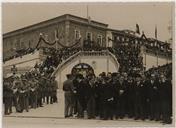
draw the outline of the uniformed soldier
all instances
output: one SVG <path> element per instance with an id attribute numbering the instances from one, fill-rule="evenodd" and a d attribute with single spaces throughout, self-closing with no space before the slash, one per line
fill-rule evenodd
<path id="1" fill-rule="evenodd" d="M 42 92 L 38 94 L 41 94 L 41 101 L 42 99 L 41 103 L 42 102 L 41 106 L 45 103 L 46 89 L 46 80 L 44 76 L 41 76 L 40 80 L 39 78 L 39 82 L 40 92 Z M 38 103 L 39 103 L 39 102 L 38 101 Z"/>
<path id="2" fill-rule="evenodd" d="M 43 93 L 43 88 L 42 83 L 41 85 L 39 81 L 38 84 L 36 91 L 37 91 L 37 107 L 43 107 L 43 101 L 42 103 Z"/>
<path id="3" fill-rule="evenodd" d="M 46 82 L 45 80 L 46 84 L 45 82 L 45 91 L 46 103 L 49 104 L 50 100 L 51 92 L 50 94 L 51 90 L 50 81 L 48 78 L 45 78 Z"/>
<path id="4" fill-rule="evenodd" d="M 27 113 L 29 110 L 29 93 L 30 89 L 26 79 L 21 79 L 20 82 L 21 80 L 21 84 L 19 92 L 19 103 L 21 110 L 20 108 L 19 112 L 23 112 L 24 108 L 25 109 Z"/>
<path id="5" fill-rule="evenodd" d="M 56 103 L 57 101 L 57 93 L 58 85 L 56 79 L 55 81 L 55 76 L 51 77 L 51 84 L 52 92 L 50 93 L 52 93 L 51 97 L 51 101 L 52 103 Z"/>
<path id="6" fill-rule="evenodd" d="M 4 114 L 6 115 L 10 115 L 8 114 L 12 113 L 12 105 L 13 91 L 11 88 L 10 82 L 6 80 L 4 80 L 3 83 L 3 99 L 5 110 Z"/>
<path id="7" fill-rule="evenodd" d="M 16 112 L 18 111 L 17 108 L 19 96 L 19 88 L 21 84 L 18 78 L 14 78 L 12 85 L 13 84 L 12 90 L 13 88 L 13 105 L 15 106 Z"/>
<path id="8" fill-rule="evenodd" d="M 36 109 L 37 107 L 37 94 L 38 96 L 37 91 L 37 87 L 38 87 L 36 82 L 33 78 L 30 83 L 31 87 L 30 88 L 30 94 L 31 104 L 31 108 L 32 108 Z"/>
<path id="9" fill-rule="evenodd" d="M 65 92 L 64 96 L 65 94 L 65 111 L 64 109 L 65 113 L 64 111 L 65 118 L 72 116 L 73 112 L 73 99 L 72 101 L 73 95 L 73 82 L 71 74 L 69 74 L 67 75 L 67 79 L 68 80 L 64 81 L 63 86 L 63 91 Z"/>

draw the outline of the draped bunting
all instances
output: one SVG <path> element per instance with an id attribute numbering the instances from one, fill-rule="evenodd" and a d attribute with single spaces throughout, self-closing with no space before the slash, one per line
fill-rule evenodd
<path id="1" fill-rule="evenodd" d="M 52 43 L 50 43 L 47 41 L 42 37 L 40 37 L 38 42 L 36 46 L 36 48 L 38 48 L 42 40 L 45 44 L 46 44 L 51 46 L 56 44 L 56 43 L 62 47 L 67 48 L 71 48 L 75 46 L 80 43 L 81 38 L 72 45 L 70 46 L 66 46 L 59 42 L 59 40 L 56 40 Z"/>
<path id="2" fill-rule="evenodd" d="M 80 43 L 81 38 L 73 44 L 69 46 L 66 46 L 61 43 L 58 41 L 57 42 L 59 45 L 65 48 L 71 48 L 75 46 Z"/>

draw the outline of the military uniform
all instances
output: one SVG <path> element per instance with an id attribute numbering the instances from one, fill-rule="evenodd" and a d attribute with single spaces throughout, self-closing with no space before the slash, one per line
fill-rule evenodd
<path id="1" fill-rule="evenodd" d="M 5 109 L 5 113 L 4 111 L 5 115 L 11 114 L 9 113 L 12 113 L 12 105 L 13 91 L 11 88 L 11 86 L 9 82 L 7 81 L 6 80 L 3 84 L 3 101 Z"/>
<path id="2" fill-rule="evenodd" d="M 64 112 L 65 118 L 70 117 L 68 116 L 72 116 L 73 112 L 73 99 L 72 101 L 73 95 L 73 91 L 72 93 L 73 89 L 73 82 L 69 77 L 65 82 L 64 80 L 63 87 L 63 91 L 65 92 L 64 97 L 65 95 L 65 108 Z"/>
<path id="3" fill-rule="evenodd" d="M 37 97 L 38 95 L 37 92 L 38 94 L 37 89 L 37 84 L 33 79 L 31 82 L 30 95 L 30 97 L 31 101 L 30 99 L 31 103 L 31 108 L 35 108 L 36 110 L 37 106 Z"/>
<path id="4" fill-rule="evenodd" d="M 41 84 L 39 80 L 38 85 L 36 89 L 37 93 L 37 106 L 40 107 L 44 107 L 42 106 L 43 104 L 42 100 L 43 96 L 43 87 L 42 82 Z"/>
<path id="5" fill-rule="evenodd" d="M 57 102 L 57 90 L 58 86 L 57 81 L 54 80 L 56 79 L 52 79 L 51 82 L 51 90 L 52 88 L 51 93 L 51 102 L 53 103 Z"/>
<path id="6" fill-rule="evenodd" d="M 29 93 L 30 89 L 29 91 L 29 86 L 28 86 L 26 81 L 21 81 L 22 83 L 20 84 L 22 84 L 19 90 L 19 102 L 20 108 L 19 112 L 23 112 L 24 108 L 25 109 L 27 113 L 29 110 Z"/>

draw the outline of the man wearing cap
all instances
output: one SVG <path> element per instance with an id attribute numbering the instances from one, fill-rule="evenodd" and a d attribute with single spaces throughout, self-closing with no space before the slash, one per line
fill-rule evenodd
<path id="1" fill-rule="evenodd" d="M 37 81 L 36 83 L 34 79 L 32 79 L 32 81 L 30 83 L 30 94 L 31 108 L 32 108 L 36 109 L 37 107 Z"/>
<path id="2" fill-rule="evenodd" d="M 7 115 L 11 113 L 12 113 L 12 104 L 13 90 L 11 88 L 10 82 L 8 80 L 4 80 L 3 83 L 3 102 L 5 107 L 5 111 L 4 114 Z"/>
<path id="3" fill-rule="evenodd" d="M 42 104 L 43 106 L 42 102 L 43 94 L 43 89 L 42 78 L 40 75 L 37 82 L 37 86 L 38 85 L 36 89 L 37 93 L 37 107 L 43 107 Z"/>
<path id="4" fill-rule="evenodd" d="M 19 112 L 23 112 L 24 108 L 25 109 L 27 113 L 29 109 L 29 88 L 27 83 L 25 79 L 21 79 L 20 82 L 21 80 L 21 85 L 19 91 L 19 102 L 20 108 Z"/>
<path id="5" fill-rule="evenodd" d="M 51 78 L 51 86 L 52 90 L 51 94 L 52 92 L 51 99 L 52 104 L 53 103 L 57 102 L 57 93 L 58 85 L 56 79 L 55 81 L 55 76 L 54 76 L 52 77 Z"/>
<path id="6" fill-rule="evenodd" d="M 65 108 L 64 112 L 65 118 L 72 116 L 73 112 L 73 99 L 72 101 L 73 95 L 73 84 L 72 75 L 71 74 L 67 74 L 67 79 L 68 80 L 64 81 L 63 86 L 63 91 L 65 92 L 64 97 L 65 95 Z"/>

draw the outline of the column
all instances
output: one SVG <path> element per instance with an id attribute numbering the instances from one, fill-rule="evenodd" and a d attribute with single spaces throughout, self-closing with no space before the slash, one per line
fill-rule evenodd
<path id="1" fill-rule="evenodd" d="M 66 46 L 69 46 L 69 33 L 70 25 L 70 21 L 65 21 L 65 42 Z"/>

